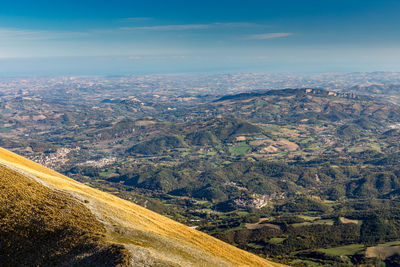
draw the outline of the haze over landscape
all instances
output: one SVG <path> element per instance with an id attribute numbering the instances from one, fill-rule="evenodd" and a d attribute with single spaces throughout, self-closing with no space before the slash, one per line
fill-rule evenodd
<path id="1" fill-rule="evenodd" d="M 394 0 L 310 1 L 177 1 L 101 1 L 23 1 L 1 1 L 0 10 L 0 266 L 288 266 L 389 267 L 400 266 L 400 10 L 400 2 Z"/>

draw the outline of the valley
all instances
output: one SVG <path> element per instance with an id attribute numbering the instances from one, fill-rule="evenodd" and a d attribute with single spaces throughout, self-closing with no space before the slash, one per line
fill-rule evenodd
<path id="1" fill-rule="evenodd" d="M 397 243 L 400 238 L 400 168 L 398 164 L 400 157 L 400 107 L 393 95 L 399 95 L 395 85 L 363 85 L 365 74 L 344 77 L 341 84 L 328 83 L 329 76 L 305 83 L 315 87 L 303 87 L 304 80 L 291 79 L 284 84 L 249 74 L 251 78 L 245 76 L 223 77 L 212 76 L 202 80 L 195 78 L 120 77 L 111 79 L 66 79 L 62 81 L 48 81 L 46 87 L 40 81 L 35 89 L 7 90 L 3 83 L 0 99 L 0 146 L 15 152 L 78 181 L 144 207 L 262 257 L 293 266 L 373 266 L 384 262 L 393 264 L 396 260 Z M 378 81 L 387 83 L 385 73 L 369 74 Z M 253 85 L 259 86 L 267 84 L 275 88 L 248 90 Z M 10 86 L 20 86 L 19 81 L 9 82 Z M 222 82 L 231 79 L 233 84 Z"/>

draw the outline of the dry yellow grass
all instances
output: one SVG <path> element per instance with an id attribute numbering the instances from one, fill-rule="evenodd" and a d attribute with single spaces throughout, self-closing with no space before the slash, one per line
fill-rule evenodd
<path id="1" fill-rule="evenodd" d="M 66 193 L 51 189 L 24 175 L 0 165 L 0 261 L 2 266 L 129 266 L 130 260 L 129 251 L 122 246 L 108 243 L 104 235 L 106 228 L 84 205 Z"/>
<path id="2" fill-rule="evenodd" d="M 45 167 L 4 149 L 0 148 L 0 162 L 21 172 L 32 175 L 50 187 L 60 189 L 73 195 L 82 200 L 88 200 L 87 205 L 108 228 L 108 240 L 117 243 L 121 243 L 131 250 L 135 266 L 157 265 L 162 266 L 283 266 L 283 265 L 271 262 L 252 254 L 234 247 L 210 236 L 134 204 L 112 195 L 84 185 Z"/>
<path id="3" fill-rule="evenodd" d="M 289 142 L 291 141 L 284 139 L 282 139 L 278 141 L 275 144 L 280 146 L 284 149 L 282 150 L 289 151 L 294 151 L 298 149 L 299 147 L 296 143 L 292 142 Z"/>

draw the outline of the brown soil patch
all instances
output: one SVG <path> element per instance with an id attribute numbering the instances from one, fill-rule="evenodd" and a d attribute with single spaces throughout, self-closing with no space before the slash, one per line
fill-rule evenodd
<path id="1" fill-rule="evenodd" d="M 263 139 L 265 140 L 256 140 L 250 141 L 249 145 L 250 144 L 252 146 L 259 146 L 270 142 L 269 141 L 268 139 Z"/>
<path id="2" fill-rule="evenodd" d="M 256 223 L 246 223 L 246 228 L 250 230 L 261 229 L 259 228 L 268 227 L 273 228 L 279 230 L 280 230 L 280 227 L 277 225 L 272 224 L 268 223 L 264 223 L 270 219 L 268 218 L 262 218 Z"/>
<path id="3" fill-rule="evenodd" d="M 296 143 L 288 141 L 288 140 L 283 139 L 276 142 L 276 144 L 280 146 L 286 151 L 294 151 L 298 149 L 299 147 Z"/>
<path id="4" fill-rule="evenodd" d="M 381 259 L 385 259 L 397 253 L 400 253 L 400 246 L 391 246 L 387 247 L 379 246 L 375 246 L 373 247 L 368 247 L 366 251 L 366 257 L 375 257 Z"/>
<path id="5" fill-rule="evenodd" d="M 266 147 L 261 150 L 261 152 L 268 153 L 274 153 L 278 151 L 279 149 L 271 145 L 267 147 Z"/>
<path id="6" fill-rule="evenodd" d="M 245 141 L 246 139 L 246 137 L 244 136 L 238 136 L 237 138 L 236 136 L 236 141 Z"/>
<path id="7" fill-rule="evenodd" d="M 347 224 L 349 223 L 358 224 L 358 220 L 354 220 L 348 219 L 344 217 L 341 217 L 339 218 L 342 223 Z"/>

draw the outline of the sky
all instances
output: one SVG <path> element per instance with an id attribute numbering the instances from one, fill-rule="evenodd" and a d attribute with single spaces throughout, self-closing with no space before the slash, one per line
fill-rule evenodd
<path id="1" fill-rule="evenodd" d="M 400 0 L 279 0 L 215 1 L 119 0 L 108 1 L 70 0 L 0 0 L 0 75 L 99 75 L 181 73 L 293 72 L 303 73 L 378 71 L 400 71 Z"/>

